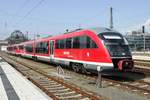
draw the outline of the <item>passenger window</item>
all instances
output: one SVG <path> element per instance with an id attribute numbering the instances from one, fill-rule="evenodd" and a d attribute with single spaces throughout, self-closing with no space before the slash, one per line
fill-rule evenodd
<path id="1" fill-rule="evenodd" d="M 80 48 L 80 44 L 79 37 L 74 37 L 73 40 L 73 48 Z"/>
<path id="2" fill-rule="evenodd" d="M 73 48 L 98 48 L 96 44 L 90 37 L 86 36 L 82 36 L 78 37 L 74 37 L 73 40 Z"/>
<path id="3" fill-rule="evenodd" d="M 89 37 L 87 37 L 87 45 L 86 43 L 87 48 L 98 48 L 98 47 L 94 41 Z"/>
<path id="4" fill-rule="evenodd" d="M 88 48 L 86 47 L 87 41 L 87 37 L 85 36 L 81 36 L 80 38 L 79 36 L 80 44 L 80 48 Z"/>
<path id="5" fill-rule="evenodd" d="M 86 36 L 77 36 L 79 37 L 68 38 L 60 40 L 56 40 L 56 49 L 65 49 L 66 48 L 67 49 L 74 48 L 78 49 L 76 48 L 98 48 L 96 44 L 90 37 Z"/>
<path id="6" fill-rule="evenodd" d="M 72 48 L 72 39 L 71 38 L 67 38 L 66 41 L 66 46 L 67 50 L 68 48 Z"/>
<path id="7" fill-rule="evenodd" d="M 56 49 L 59 49 L 60 47 L 60 40 L 56 40 Z"/>
<path id="8" fill-rule="evenodd" d="M 25 47 L 26 52 L 32 53 L 33 51 L 33 45 L 31 44 L 27 44 Z"/>
<path id="9" fill-rule="evenodd" d="M 35 52 L 37 53 L 41 53 L 48 54 L 48 42 L 40 42 L 36 44 L 36 47 L 35 50 L 36 48 Z"/>
<path id="10" fill-rule="evenodd" d="M 19 48 L 21 50 L 23 50 L 24 47 L 22 46 L 24 45 L 20 45 Z"/>
<path id="11" fill-rule="evenodd" d="M 14 50 L 17 50 L 17 47 L 15 45 Z"/>
<path id="12" fill-rule="evenodd" d="M 65 39 L 61 40 L 60 41 L 60 49 L 64 49 L 65 47 Z"/>

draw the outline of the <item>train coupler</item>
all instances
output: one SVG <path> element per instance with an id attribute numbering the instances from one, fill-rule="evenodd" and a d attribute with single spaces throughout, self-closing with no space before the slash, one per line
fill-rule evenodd
<path id="1" fill-rule="evenodd" d="M 118 70 L 131 69 L 133 68 L 133 61 L 131 60 L 126 59 L 124 60 L 120 60 L 118 63 Z"/>

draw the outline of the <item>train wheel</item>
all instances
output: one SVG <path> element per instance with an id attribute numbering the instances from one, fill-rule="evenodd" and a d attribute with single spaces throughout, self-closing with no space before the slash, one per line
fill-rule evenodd
<path id="1" fill-rule="evenodd" d="M 81 66 L 81 73 L 86 74 L 90 74 L 90 72 L 86 70 L 86 69 L 83 64 L 79 65 Z"/>
<path id="2" fill-rule="evenodd" d="M 34 61 L 37 61 L 37 57 L 33 57 Z"/>
<path id="3" fill-rule="evenodd" d="M 72 64 L 72 69 L 76 72 L 80 72 L 81 69 L 79 64 L 75 63 Z"/>

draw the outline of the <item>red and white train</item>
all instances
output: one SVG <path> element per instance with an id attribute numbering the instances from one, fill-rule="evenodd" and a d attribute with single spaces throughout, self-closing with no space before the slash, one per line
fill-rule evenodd
<path id="1" fill-rule="evenodd" d="M 41 60 L 50 62 L 55 63 L 67 65 L 67 66 L 72 68 L 74 71 L 79 72 L 90 71 L 94 71 L 98 69 L 96 68 L 100 65 L 103 70 L 110 70 L 117 69 L 121 70 L 132 69 L 133 67 L 133 62 L 131 52 L 130 52 L 127 40 L 119 33 L 118 32 L 111 29 L 105 28 L 93 28 L 91 29 L 81 29 L 63 34 L 58 36 L 51 37 L 40 39 L 25 42 L 18 44 L 11 45 L 7 47 L 8 52 L 13 54 L 31 58 L 35 60 Z"/>

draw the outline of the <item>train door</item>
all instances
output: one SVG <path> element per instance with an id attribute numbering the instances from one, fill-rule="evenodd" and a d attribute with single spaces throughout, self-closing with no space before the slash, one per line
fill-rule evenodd
<path id="1" fill-rule="evenodd" d="M 54 56 L 54 40 L 50 40 L 50 60 L 53 60 Z"/>

